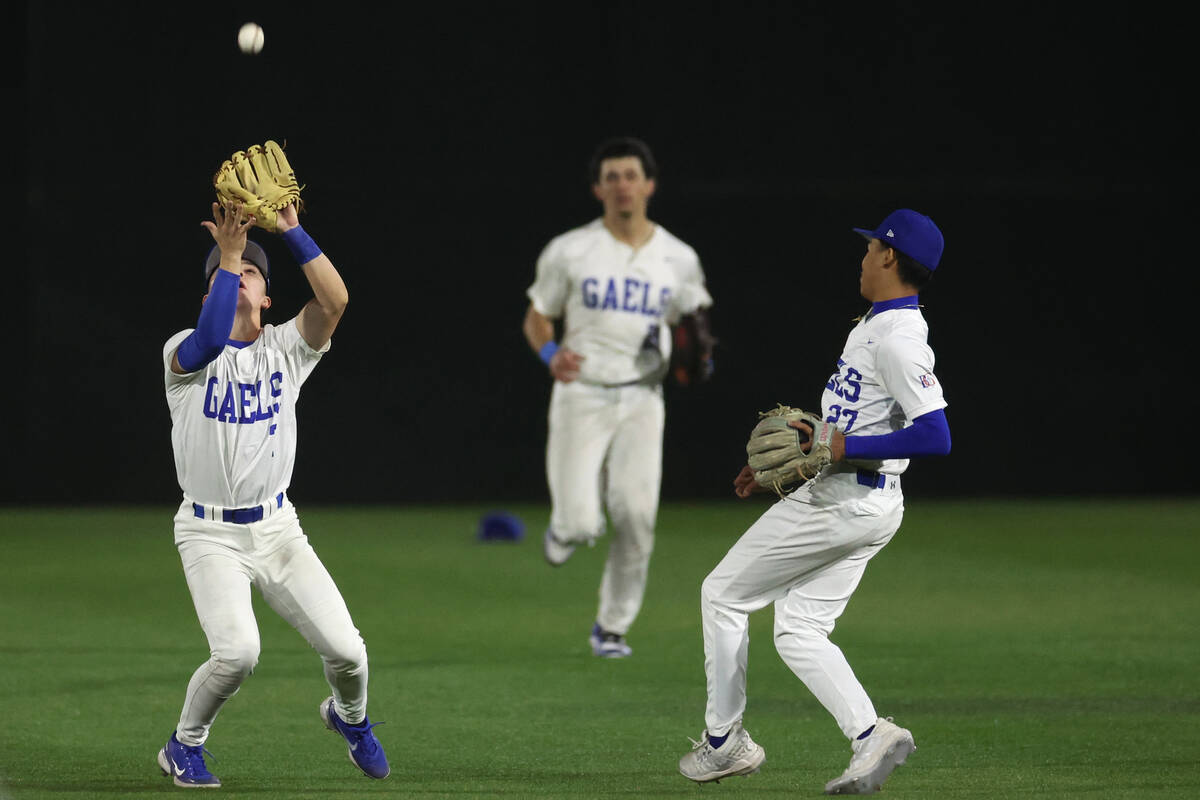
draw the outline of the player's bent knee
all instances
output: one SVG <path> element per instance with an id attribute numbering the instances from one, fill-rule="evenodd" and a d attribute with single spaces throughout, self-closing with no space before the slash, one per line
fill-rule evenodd
<path id="1" fill-rule="evenodd" d="M 774 628 L 774 637 L 777 649 L 791 637 L 795 640 L 827 640 L 834 626 L 811 618 L 803 617 L 783 617 L 777 616 Z"/>
<path id="2" fill-rule="evenodd" d="M 215 652 L 212 657 L 218 671 L 223 675 L 240 680 L 250 675 L 257 665 L 261 649 L 255 645 L 241 648 L 234 648 Z"/>
<path id="3" fill-rule="evenodd" d="M 626 551 L 626 559 L 628 563 L 643 566 L 647 565 L 653 554 L 654 549 L 653 542 L 632 542 L 628 547 Z"/>
<path id="4" fill-rule="evenodd" d="M 720 587 L 719 582 L 715 580 L 711 573 L 702 583 L 701 590 L 701 604 L 703 608 L 714 608 L 719 604 L 720 592 Z"/>
<path id="5" fill-rule="evenodd" d="M 721 574 L 714 570 L 703 582 L 701 588 L 701 611 L 711 616 L 723 616 L 731 618 L 740 618 L 763 605 L 755 601 L 753 596 L 744 596 L 738 593 L 735 582 L 727 575 Z"/>
<path id="6" fill-rule="evenodd" d="M 627 499 L 608 498 L 608 511 L 615 527 L 631 530 L 652 532 L 656 522 L 658 510 L 657 498 L 652 496 L 632 503 Z"/>
<path id="7" fill-rule="evenodd" d="M 610 553 L 609 558 L 629 568 L 640 567 L 646 567 L 650 561 L 654 548 L 653 538 L 644 538 L 635 536 L 625 531 L 618 531 L 614 533 L 615 538 Z"/>
<path id="8" fill-rule="evenodd" d="M 327 653 L 323 654 L 323 658 L 330 668 L 338 674 L 349 675 L 360 673 L 367 669 L 367 654 L 364 642 L 359 636 L 341 643 L 334 643 L 334 647 Z"/>
<path id="9" fill-rule="evenodd" d="M 797 630 L 780 632 L 777 628 L 774 638 L 774 646 L 779 656 L 794 669 L 800 664 L 817 664 L 831 652 L 839 648 L 829 639 L 827 632 L 818 628 L 806 628 Z"/>

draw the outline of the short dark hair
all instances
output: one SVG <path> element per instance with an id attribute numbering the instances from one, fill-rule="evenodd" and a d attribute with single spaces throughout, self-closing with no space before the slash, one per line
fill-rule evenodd
<path id="1" fill-rule="evenodd" d="M 594 185 L 600 182 L 600 173 L 601 163 L 607 159 L 629 157 L 636 157 L 640 160 L 646 179 L 656 179 L 658 171 L 657 165 L 650 149 L 643 141 L 633 137 L 615 137 L 602 142 L 595 151 L 589 163 L 589 171 L 590 183 Z"/>
<path id="2" fill-rule="evenodd" d="M 892 246 L 891 248 L 897 257 L 898 271 L 898 276 L 905 283 L 919 290 L 923 288 L 932 278 L 933 272 L 906 254 Z"/>

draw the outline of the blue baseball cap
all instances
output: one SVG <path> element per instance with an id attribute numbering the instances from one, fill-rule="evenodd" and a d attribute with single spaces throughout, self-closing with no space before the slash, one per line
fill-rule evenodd
<path id="1" fill-rule="evenodd" d="M 909 209 L 900 209 L 890 213 L 875 230 L 852 228 L 855 232 L 869 239 L 874 238 L 902 252 L 931 271 L 936 270 L 944 249 L 944 239 L 940 230 L 929 217 Z"/>
<path id="2" fill-rule="evenodd" d="M 248 238 L 241 259 L 249 261 L 258 267 L 265 281 L 269 292 L 270 270 L 268 257 L 262 247 Z M 205 278 L 206 284 L 220 263 L 221 253 L 218 246 L 213 245 L 206 258 L 205 267 Z"/>
<path id="3" fill-rule="evenodd" d="M 481 518 L 476 537 L 481 541 L 519 541 L 523 538 L 525 527 L 520 518 L 513 514 L 502 512 L 492 512 Z"/>

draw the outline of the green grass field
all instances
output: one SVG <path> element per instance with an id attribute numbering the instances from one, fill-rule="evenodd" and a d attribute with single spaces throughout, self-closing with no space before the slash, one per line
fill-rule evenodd
<path id="1" fill-rule="evenodd" d="M 310 539 L 339 583 L 371 656 L 371 714 L 394 769 L 390 779 L 370 782 L 350 766 L 340 740 L 321 726 L 316 707 L 327 694 L 317 655 L 262 603 L 257 605 L 264 650 L 257 670 L 221 714 L 207 745 L 225 797 L 348 799 L 384 795 L 430 798 L 636 798 L 813 797 L 845 767 L 850 751 L 835 724 L 773 652 L 770 608 L 752 616 L 747 727 L 769 755 L 761 774 L 697 788 L 676 773 L 676 762 L 703 728 L 704 688 L 698 598 L 700 582 L 766 502 L 665 506 L 645 606 L 629 640 L 636 654 L 621 662 L 593 659 L 587 646 L 605 543 L 553 571 L 540 560 L 545 507 L 517 507 L 529 530 L 522 543 L 478 543 L 473 536 L 483 507 L 366 509 L 305 508 L 299 512 Z M 923 502 L 913 497 L 902 531 L 874 562 L 834 634 L 882 713 L 913 730 L 919 748 L 883 789 L 892 798 L 1193 798 L 1200 794 L 1200 501 Z M 188 676 L 207 654 L 172 542 L 170 506 L 156 509 L 0 510 L 0 798 L 105 798 L 181 792 L 155 766 L 154 754 L 174 728 Z"/>

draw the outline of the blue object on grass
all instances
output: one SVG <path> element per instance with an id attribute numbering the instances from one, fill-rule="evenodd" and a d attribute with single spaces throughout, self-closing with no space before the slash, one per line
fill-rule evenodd
<path id="1" fill-rule="evenodd" d="M 494 512 L 486 515 L 481 519 L 477 536 L 480 541 L 518 541 L 523 538 L 525 525 L 517 516 L 503 512 Z"/>

